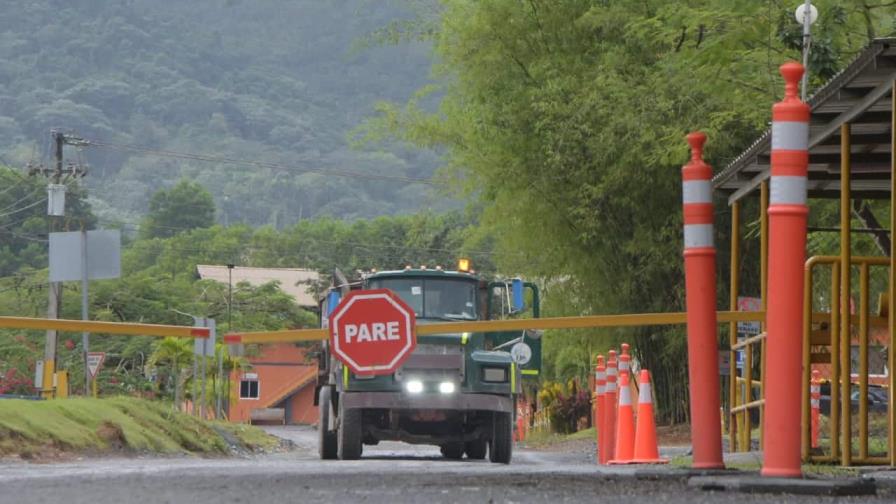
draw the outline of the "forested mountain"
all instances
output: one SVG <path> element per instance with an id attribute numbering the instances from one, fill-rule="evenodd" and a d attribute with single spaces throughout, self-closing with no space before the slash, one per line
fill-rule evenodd
<path id="1" fill-rule="evenodd" d="M 95 212 L 103 219 L 135 221 L 147 211 L 151 193 L 184 177 L 197 181 L 214 195 L 220 223 L 288 225 L 301 218 L 323 215 L 351 218 L 446 208 L 453 205 L 427 185 L 407 180 L 430 178 L 438 160 L 434 153 L 387 144 L 362 151 L 350 148 L 347 135 L 371 113 L 377 100 L 405 100 L 428 81 L 430 44 L 409 43 L 386 47 L 364 43 L 371 33 L 413 14 L 403 2 L 371 0 L 123 0 L 50 0 L 35 2 L 5 2 L 0 22 L 0 159 L 10 166 L 49 161 L 49 130 L 56 127 L 102 144 L 81 151 L 66 148 L 66 156 L 73 161 L 80 157 L 92 166 L 86 182 Z M 196 154 L 265 164 L 212 162 L 173 156 L 159 151 Z M 343 172 L 343 176 L 326 175 L 329 170 Z"/>

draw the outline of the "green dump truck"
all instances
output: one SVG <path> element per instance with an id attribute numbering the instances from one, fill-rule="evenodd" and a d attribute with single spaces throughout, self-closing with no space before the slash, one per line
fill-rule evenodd
<path id="1" fill-rule="evenodd" d="M 465 332 L 418 336 L 415 350 L 395 373 L 387 375 L 356 375 L 331 354 L 325 341 L 320 357 L 316 403 L 319 408 L 319 452 L 322 459 L 358 459 L 362 454 L 362 445 L 373 445 L 385 440 L 437 445 L 447 459 L 484 459 L 487 453 L 493 463 L 511 462 L 517 398 L 525 386 L 534 386 L 541 368 L 541 334 L 533 331 L 491 332 Z M 471 271 L 468 260 L 461 260 L 457 271 L 409 267 L 402 270 L 363 273 L 351 280 L 336 272 L 333 284 L 321 302 L 321 325 L 327 327 L 327 316 L 350 290 L 390 289 L 414 310 L 418 325 L 438 322 L 479 321 L 521 316 L 539 317 L 539 291 L 535 285 L 521 280 L 488 281 Z"/>

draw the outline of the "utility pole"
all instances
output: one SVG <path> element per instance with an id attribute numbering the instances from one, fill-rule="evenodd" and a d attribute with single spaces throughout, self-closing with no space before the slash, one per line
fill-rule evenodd
<path id="1" fill-rule="evenodd" d="M 811 47 L 811 31 L 810 27 L 816 20 L 818 16 L 818 11 L 812 4 L 811 0 L 805 0 L 803 4 L 799 5 L 795 13 L 796 20 L 802 25 L 802 63 L 804 70 L 801 83 L 801 101 L 805 102 L 807 98 L 808 79 L 809 69 L 809 59 Z"/>
<path id="2" fill-rule="evenodd" d="M 55 231 L 58 223 L 64 215 L 64 203 L 65 187 L 64 182 L 71 178 L 80 178 L 86 176 L 87 168 L 81 165 L 70 165 L 64 169 L 63 154 L 64 145 L 84 146 L 88 143 L 81 138 L 73 135 L 67 135 L 57 130 L 52 130 L 51 135 L 54 142 L 54 169 L 49 169 L 43 166 L 27 166 L 29 176 L 41 175 L 51 180 L 48 186 L 48 231 L 51 233 Z M 44 359 L 43 380 L 41 395 L 46 398 L 52 398 L 54 394 L 53 378 L 56 371 L 56 351 L 58 340 L 58 334 L 56 330 L 48 330 L 46 334 Z M 54 319 L 58 318 L 61 304 L 62 282 L 49 282 L 47 318 Z M 86 367 L 86 348 L 85 351 L 85 375 L 89 374 Z M 84 393 L 90 393 L 88 388 Z"/>
<path id="3" fill-rule="evenodd" d="M 229 389 L 229 377 L 225 382 L 223 371 L 223 343 L 222 350 L 218 355 L 218 371 L 220 391 L 216 402 L 216 418 L 223 419 L 223 401 L 224 391 Z M 232 262 L 227 264 L 228 272 L 228 301 L 227 312 L 228 322 L 227 331 L 232 333 L 232 306 L 233 298 L 232 273 L 235 266 Z"/>

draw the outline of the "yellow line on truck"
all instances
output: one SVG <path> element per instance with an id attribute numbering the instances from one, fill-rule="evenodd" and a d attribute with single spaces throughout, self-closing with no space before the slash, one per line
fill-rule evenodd
<path id="1" fill-rule="evenodd" d="M 446 322 L 426 324 L 418 324 L 415 329 L 417 336 L 454 333 L 492 332 L 515 331 L 529 329 L 561 329 L 603 327 L 621 327 L 661 325 L 680 325 L 686 323 L 687 314 L 682 312 L 656 313 L 611 315 L 596 315 L 572 317 L 559 317 L 528 319 L 515 319 L 483 321 Z M 225 343 L 236 344 L 312 341 L 328 339 L 329 334 L 327 329 L 298 329 L 277 331 L 234 333 L 228 334 L 224 337 Z M 720 311 L 717 315 L 717 323 L 764 321 L 765 312 Z"/>
<path id="2" fill-rule="evenodd" d="M 21 317 L 0 316 L 0 328 L 51 330 L 70 332 L 80 332 L 167 337 L 209 338 L 209 328 L 184 326 L 98 321 L 88 321 L 61 319 L 48 319 Z"/>

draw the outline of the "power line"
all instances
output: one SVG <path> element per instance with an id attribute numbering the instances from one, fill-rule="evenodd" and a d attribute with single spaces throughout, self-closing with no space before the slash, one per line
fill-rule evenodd
<path id="1" fill-rule="evenodd" d="M 391 249 L 406 250 L 410 252 L 420 251 L 433 252 L 458 253 L 458 249 L 453 248 L 435 247 L 424 247 L 400 244 L 377 244 L 353 241 L 349 241 L 329 240 L 317 238 L 302 238 L 300 243 L 320 244 L 324 244 L 340 246 L 350 246 L 362 248 L 383 249 Z M 135 223 L 99 219 L 99 222 L 108 224 L 117 225 L 139 231 L 143 227 Z M 492 256 L 497 254 L 493 251 L 477 250 L 464 251 L 465 254 L 481 256 Z M 194 230 L 198 228 L 188 228 L 168 226 L 156 226 L 165 229 L 188 231 Z M 246 250 L 263 250 L 265 249 L 251 248 Z M 203 249 L 191 249 L 198 251 L 206 251 Z"/>
<path id="2" fill-rule="evenodd" d="M 11 192 L 17 188 L 29 182 L 26 178 L 25 180 L 22 180 L 16 181 L 10 186 L 0 193 L 0 196 L 3 196 Z"/>
<path id="3" fill-rule="evenodd" d="M 8 216 L 33 207 L 47 201 L 49 197 L 45 197 L 42 199 L 34 202 L 26 206 L 4 213 L 0 214 L 0 218 Z M 39 193 L 45 189 L 42 187 L 38 187 L 30 194 L 21 198 L 13 203 L 0 210 L 1 213 L 29 198 Z M 74 181 L 73 179 L 65 184 L 66 188 L 70 188 Z M 3 225 L 2 227 L 8 227 L 8 225 Z"/>
<path id="4" fill-rule="evenodd" d="M 6 223 L 0 225 L 0 229 L 5 229 L 17 226 L 22 224 L 29 219 L 33 217 L 32 215 L 27 215 L 17 220 Z"/>
<path id="5" fill-rule="evenodd" d="M 7 230 L 2 232 L 22 239 L 34 242 L 47 243 L 50 241 L 39 236 L 41 235 L 24 235 L 11 231 Z"/>
<path id="6" fill-rule="evenodd" d="M 36 201 L 31 204 L 3 214 L 0 214 L 0 218 L 8 216 L 30 208 L 35 206 L 47 202 L 47 197 L 43 198 L 43 199 Z"/>
<path id="7" fill-rule="evenodd" d="M 329 170 L 289 166 L 277 163 L 265 162 L 223 157 L 211 156 L 189 153 L 171 151 L 117 143 L 88 140 L 89 146 L 104 147 L 114 149 L 141 153 L 155 156 L 215 163 L 237 165 L 252 166 L 276 170 L 306 173 L 314 173 L 331 176 L 385 180 L 395 180 L 410 183 L 416 183 L 430 185 L 437 185 L 432 179 L 394 175 L 374 174 L 342 170 Z"/>
<path id="8" fill-rule="evenodd" d="M 26 200 L 36 195 L 41 192 L 45 188 L 39 187 L 33 191 L 29 194 L 20 198 L 16 201 L 8 205 L 0 210 L 0 212 L 4 212 L 12 208 Z"/>

